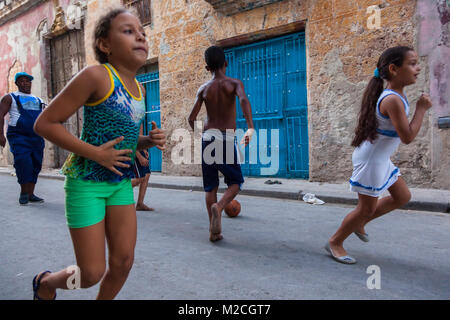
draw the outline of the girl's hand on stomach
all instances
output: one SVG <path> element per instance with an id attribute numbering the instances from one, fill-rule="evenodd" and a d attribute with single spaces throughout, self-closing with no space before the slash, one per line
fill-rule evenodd
<path id="1" fill-rule="evenodd" d="M 110 141 L 109 141 L 102 145 L 97 147 L 96 154 L 91 157 L 94 161 L 113 172 L 120 176 L 124 175 L 115 167 L 127 168 L 131 166 L 130 165 L 122 162 L 127 161 L 131 161 L 131 159 L 128 155 L 132 153 L 132 150 L 126 149 L 120 150 L 114 149 L 114 146 L 122 141 L 125 138 L 122 136 Z"/>

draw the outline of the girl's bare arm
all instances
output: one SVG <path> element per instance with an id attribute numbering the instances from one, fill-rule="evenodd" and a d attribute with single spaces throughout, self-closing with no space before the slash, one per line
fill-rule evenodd
<path id="1" fill-rule="evenodd" d="M 393 124 L 402 142 L 408 144 L 414 140 L 418 133 L 422 124 L 425 113 L 431 106 L 431 101 L 427 95 L 422 95 L 417 103 L 415 112 L 411 122 L 409 122 L 405 112 L 403 102 L 399 97 L 393 96 L 386 97 L 382 102 L 380 106 L 380 111 L 387 113 Z"/>
<path id="2" fill-rule="evenodd" d="M 157 127 L 156 123 L 153 120 L 151 123 L 152 129 L 147 136 L 143 135 L 143 127 L 140 128 L 140 134 L 138 139 L 137 150 L 145 150 L 152 147 L 156 147 L 161 150 L 165 149 L 166 136 L 163 130 Z M 141 83 L 140 85 L 143 96 L 146 96 L 146 89 Z"/>
<path id="3" fill-rule="evenodd" d="M 125 167 L 129 166 L 121 162 L 131 160 L 127 155 L 133 151 L 129 150 L 115 150 L 113 146 L 123 140 L 123 136 L 99 146 L 94 146 L 83 141 L 71 134 L 62 124 L 83 105 L 88 102 L 97 100 L 103 97 L 108 92 L 111 85 L 106 69 L 102 66 L 92 66 L 83 70 L 76 76 L 69 83 L 51 102 L 47 108 L 42 112 L 36 121 L 34 126 L 35 132 L 55 144 L 69 151 L 88 159 L 93 160 L 117 174 L 122 175 L 114 166 Z"/>

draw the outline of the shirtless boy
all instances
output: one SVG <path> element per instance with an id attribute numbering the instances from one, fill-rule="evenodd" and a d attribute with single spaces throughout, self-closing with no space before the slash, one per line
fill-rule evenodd
<path id="1" fill-rule="evenodd" d="M 233 200 L 240 190 L 241 185 L 244 181 L 240 165 L 234 132 L 236 128 L 236 95 L 238 99 L 248 126 L 248 129 L 241 142 L 244 146 L 248 145 L 254 132 L 250 102 L 245 93 L 243 83 L 239 80 L 225 76 L 227 64 L 223 50 L 219 47 L 213 46 L 205 51 L 206 68 L 212 75 L 212 79 L 201 86 L 198 90 L 196 100 L 188 120 L 192 129 L 194 129 L 194 123 L 203 103 L 205 103 L 207 114 L 202 137 L 202 165 L 203 183 L 206 194 L 206 203 L 210 224 L 210 241 L 214 242 L 223 239 L 221 232 L 221 214 L 226 205 Z M 221 199 L 217 202 L 217 192 L 219 185 L 218 170 L 224 175 L 228 187 Z M 204 149 L 211 150 L 211 145 L 216 139 L 216 143 L 222 143 L 223 148 L 216 149 L 212 152 L 206 153 Z M 219 161 L 210 162 L 208 158 L 212 156 Z M 220 155 L 213 152 L 220 152 Z"/>

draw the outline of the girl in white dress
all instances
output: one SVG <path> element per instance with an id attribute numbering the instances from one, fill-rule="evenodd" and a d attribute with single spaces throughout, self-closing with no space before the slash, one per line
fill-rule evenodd
<path id="1" fill-rule="evenodd" d="M 353 173 L 350 179 L 350 189 L 358 193 L 358 206 L 345 217 L 340 227 L 327 243 L 325 248 L 335 260 L 342 263 L 351 264 L 356 263 L 355 259 L 348 255 L 343 246 L 345 239 L 353 232 L 364 242 L 370 241 L 364 227 L 368 222 L 385 214 L 405 205 L 411 199 L 411 194 L 405 182 L 400 176 L 400 170 L 391 162 L 390 157 L 397 149 L 401 142 L 408 144 L 412 142 L 419 132 L 425 113 L 431 106 L 431 101 L 428 95 L 422 94 L 417 103 L 415 112 L 411 122 L 408 121 L 409 107 L 408 101 L 403 92 L 404 87 L 415 83 L 420 70 L 418 63 L 418 56 L 412 48 L 401 46 L 390 48 L 383 52 L 379 59 L 373 76 L 365 90 L 363 97 L 357 126 L 352 144 L 356 148 L 352 154 Z M 389 190 L 390 195 L 379 200 L 378 198 L 385 190 Z"/>

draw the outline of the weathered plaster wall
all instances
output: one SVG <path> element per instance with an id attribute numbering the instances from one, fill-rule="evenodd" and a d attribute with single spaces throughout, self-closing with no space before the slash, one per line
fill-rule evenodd
<path id="1" fill-rule="evenodd" d="M 443 188 L 450 189 L 450 129 L 438 129 L 437 124 L 438 118 L 444 116 L 450 116 L 450 79 L 449 81 L 450 67 L 448 61 L 450 61 L 450 9 L 445 0 L 433 1 L 430 6 L 430 1 L 423 0 L 419 0 L 417 4 L 417 18 L 419 22 L 418 35 L 418 51 L 421 56 L 427 57 L 426 62 L 428 81 L 429 85 L 425 91 L 430 93 L 433 105 L 430 119 L 431 135 L 431 162 L 432 172 L 430 181 L 433 186 L 438 186 Z"/>
<path id="2" fill-rule="evenodd" d="M 225 15 L 232 15 L 241 12 L 250 10 L 269 4 L 283 0 L 204 0 L 209 3 L 219 12 Z"/>
<path id="3" fill-rule="evenodd" d="M 20 71 L 24 71 L 34 76 L 32 84 L 32 94 L 38 96 L 48 103 L 49 101 L 47 87 L 49 76 L 47 72 L 46 49 L 42 35 L 46 33 L 51 26 L 55 15 L 53 1 L 42 2 L 38 5 L 0 26 L 0 70 L 0 74 L 6 76 L 0 77 L 0 95 L 2 96 L 9 92 L 16 91 L 17 87 L 14 83 L 14 74 Z M 47 141 L 44 156 L 43 167 L 52 167 L 54 163 L 54 148 L 52 144 Z M 9 151 L 9 144 L 6 148 L 2 148 L 0 155 L 0 165 L 12 164 L 12 156 Z M 69 0 L 61 0 L 60 4 L 64 9 L 72 2 Z M 6 117 L 4 132 L 6 133 L 8 119 Z"/>
<path id="4" fill-rule="evenodd" d="M 175 143 L 169 139 L 175 128 L 188 128 L 186 120 L 194 101 L 197 88 L 211 77 L 204 68 L 203 53 L 206 48 L 220 41 L 257 32 L 273 30 L 298 21 L 305 21 L 306 25 L 308 107 L 310 164 L 310 179 L 316 181 L 346 181 L 352 170 L 350 145 L 363 91 L 374 70 L 378 57 L 386 48 L 397 45 L 408 45 L 417 48 L 421 41 L 429 40 L 433 27 L 425 28 L 426 24 L 435 23 L 437 15 L 428 1 L 392 0 L 285 0 L 228 16 L 214 9 L 206 0 L 162 0 L 152 2 L 152 24 L 146 27 L 151 49 L 149 56 L 149 61 L 158 61 L 160 74 L 161 106 L 162 124 L 169 136 L 168 147 L 163 154 L 163 173 L 178 174 L 200 174 L 199 165 L 173 165 L 170 158 L 171 150 Z M 437 114 L 431 113 L 426 117 L 419 135 L 412 144 L 400 148 L 393 158 L 409 184 L 414 185 L 449 188 L 449 179 L 440 178 L 445 170 L 449 171 L 448 156 L 442 156 L 448 149 L 448 133 L 436 129 Z M 432 92 L 441 105 L 448 105 L 448 90 L 442 77 L 435 74 L 439 67 L 438 63 L 449 55 L 442 47 L 436 52 L 437 45 L 433 43 L 420 52 L 422 71 L 417 83 L 406 91 L 414 113 L 414 106 L 421 92 Z M 88 5 L 88 18 L 86 26 L 87 63 L 95 63 L 90 43 L 94 22 L 109 6 L 121 4 L 119 0 L 91 0 Z M 367 22 L 369 15 L 367 7 L 377 5 L 381 14 L 381 24 L 379 29 L 369 29 Z M 448 23 L 440 23 L 441 37 L 448 28 Z M 424 29 L 429 31 L 423 35 Z"/>
<path id="5" fill-rule="evenodd" d="M 310 66 L 308 91 L 309 95 L 308 105 L 310 132 L 310 179 L 318 181 L 346 181 L 351 174 L 352 169 L 351 156 L 353 149 L 350 145 L 356 123 L 363 91 L 375 68 L 378 58 L 383 51 L 391 46 L 404 45 L 415 47 L 416 32 L 415 1 L 316 1 L 315 6 L 311 8 L 308 24 L 309 68 Z M 430 137 L 428 121 L 426 119 L 421 134 L 410 146 L 402 146 L 392 159 L 395 164 L 399 166 L 406 180 L 413 184 L 423 184 L 429 182 L 431 171 L 430 149 L 429 145 Z M 367 23 L 368 18 L 367 7 L 377 4 L 381 11 L 380 29 L 369 29 Z M 426 70 L 423 70 L 416 84 L 405 90 L 412 106 L 419 96 L 418 88 L 426 87 Z"/>
<path id="6" fill-rule="evenodd" d="M 0 95 L 2 96 L 9 92 L 16 91 L 17 87 L 14 83 L 14 74 L 20 71 L 25 71 L 34 76 L 34 80 L 32 86 L 32 93 L 47 101 L 47 81 L 46 76 L 42 71 L 46 69 L 45 60 L 40 59 L 45 52 L 42 46 L 36 31 L 40 22 L 51 17 L 52 13 L 48 2 L 38 6 L 1 26 L 0 27 L 0 40 L 2 44 L 0 47 L 0 74 L 4 75 L 0 80 Z M 9 145 L 0 152 L 0 165 L 12 164 L 12 156 L 9 151 Z M 44 166 L 50 166 L 49 159 L 46 155 L 44 162 Z M 4 131 L 6 135 L 8 119 L 5 119 L 5 126 Z M 49 143 L 46 143 L 46 154 L 48 153 Z"/>

